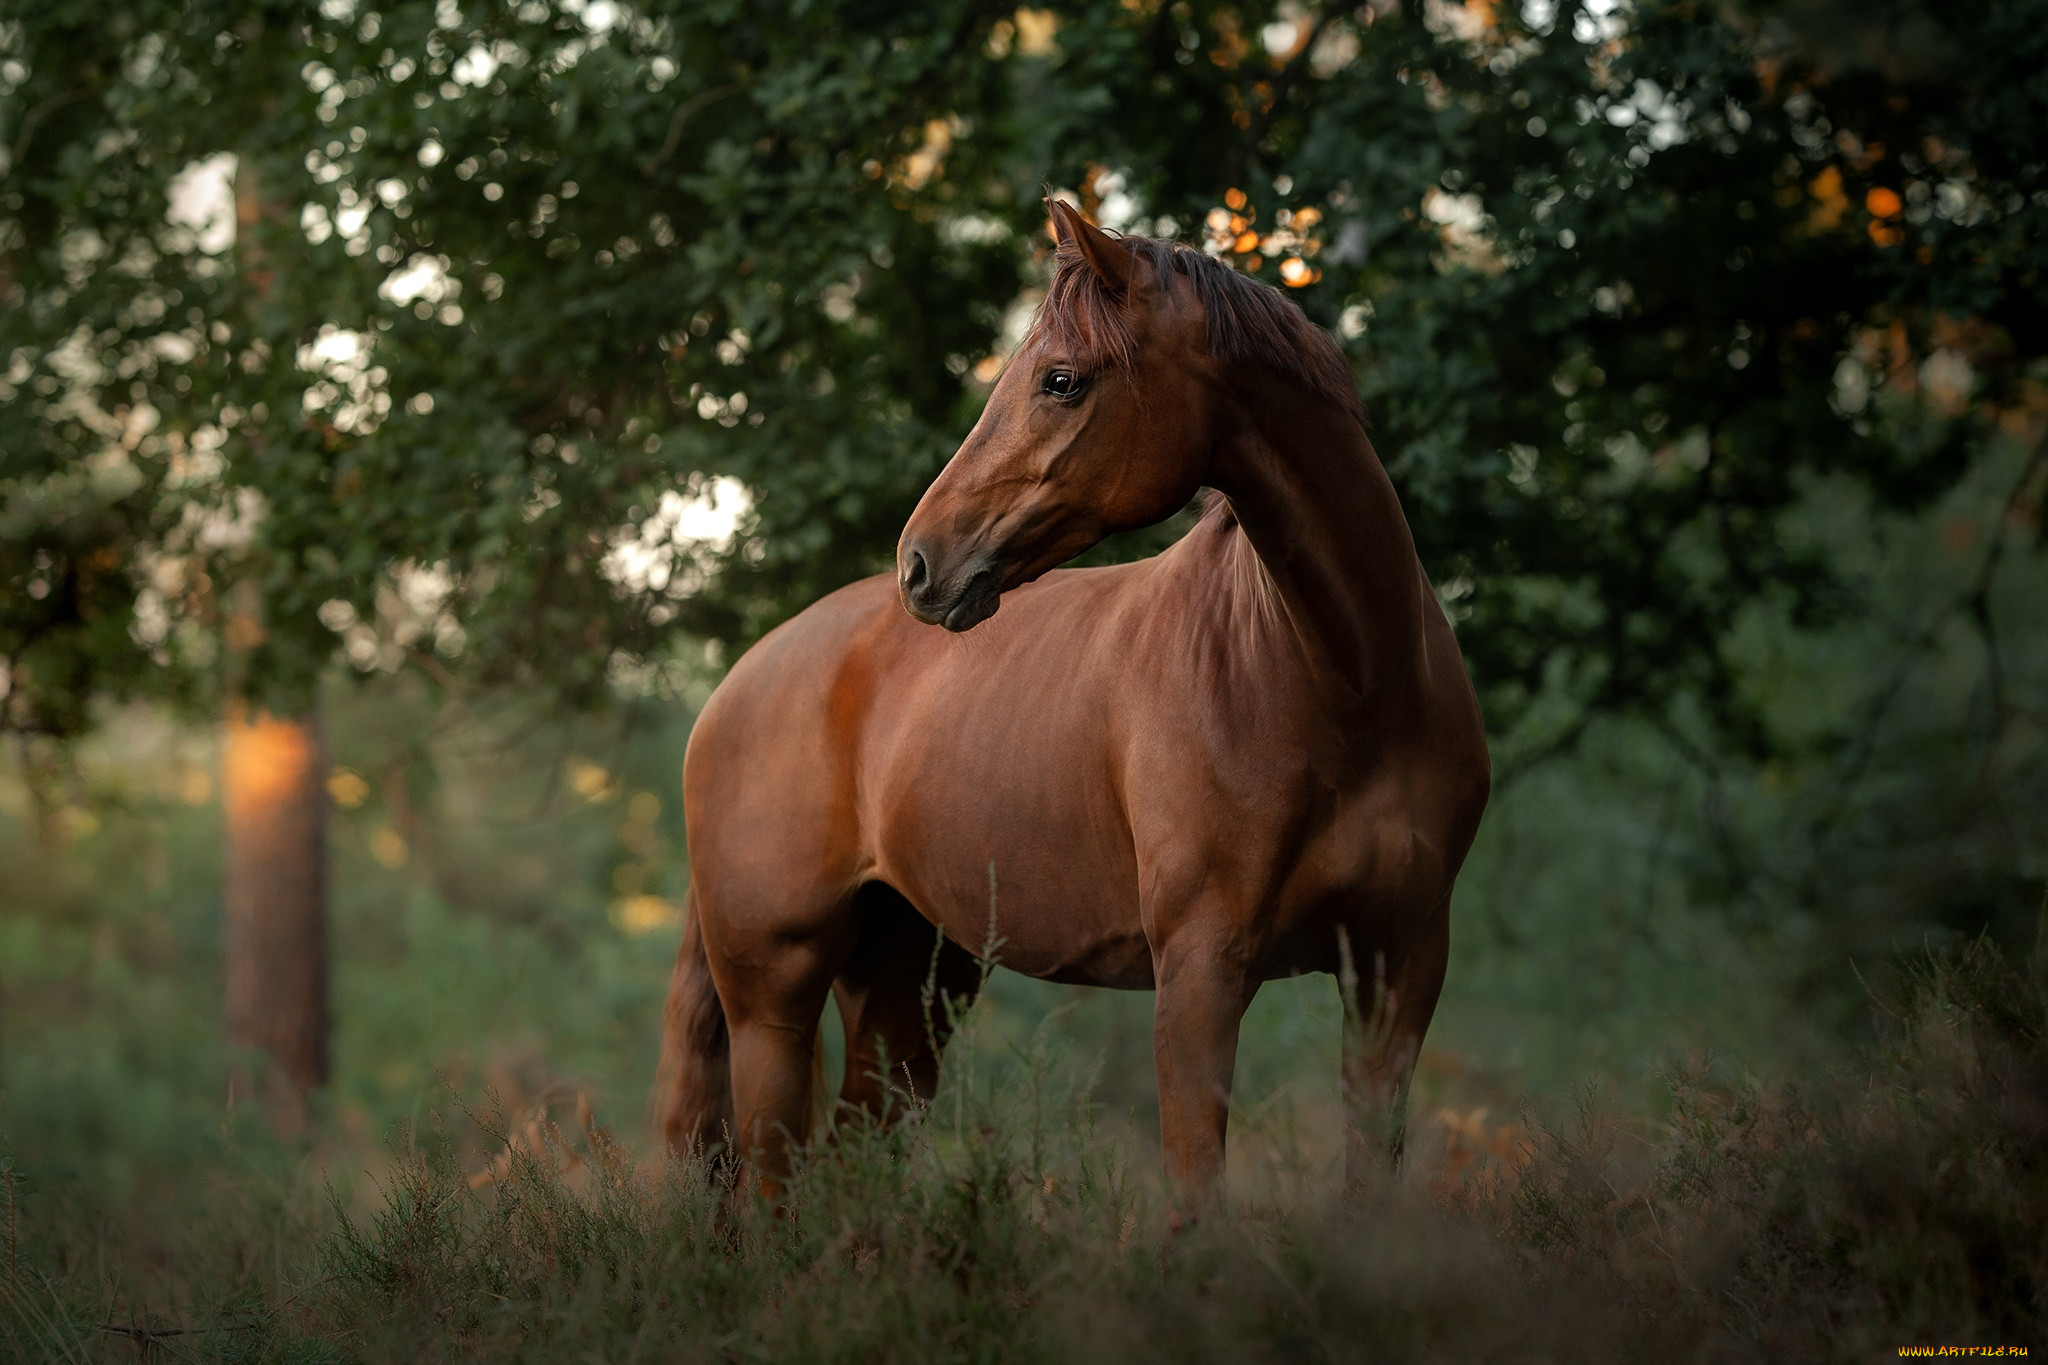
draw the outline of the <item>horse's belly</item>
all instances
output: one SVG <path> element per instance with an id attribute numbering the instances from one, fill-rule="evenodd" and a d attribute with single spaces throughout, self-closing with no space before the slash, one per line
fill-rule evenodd
<path id="1" fill-rule="evenodd" d="M 1134 863 L 1127 848 L 1070 819 L 1046 819 L 1023 801 L 1008 811 L 991 800 L 894 824 L 878 851 L 876 874 L 900 891 L 955 942 L 1010 969 L 1045 979 L 1129 988 L 1152 986 L 1150 951 L 1140 922 Z"/>
<path id="2" fill-rule="evenodd" d="M 1132 988 L 1152 986 L 1151 957 L 1140 919 L 1136 864 L 1129 828 L 1106 788 L 1093 787 L 1082 775 L 1092 766 L 1029 746 L 990 744 L 985 734 L 970 744 L 946 744 L 899 769 L 904 780 L 887 783 L 866 812 L 876 875 L 900 891 L 959 944 L 1024 974 L 1056 980 Z"/>

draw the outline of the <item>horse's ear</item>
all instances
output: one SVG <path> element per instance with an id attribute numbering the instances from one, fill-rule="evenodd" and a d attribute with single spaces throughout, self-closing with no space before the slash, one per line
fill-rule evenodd
<path id="1" fill-rule="evenodd" d="M 1046 199 L 1056 240 L 1062 246 L 1071 246 L 1089 266 L 1111 294 L 1121 296 L 1129 287 L 1137 264 L 1130 251 L 1100 229 L 1087 221 L 1078 211 L 1064 201 L 1050 197 Z"/>

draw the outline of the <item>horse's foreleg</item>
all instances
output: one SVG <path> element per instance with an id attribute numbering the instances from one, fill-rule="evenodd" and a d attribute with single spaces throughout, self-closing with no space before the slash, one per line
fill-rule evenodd
<path id="1" fill-rule="evenodd" d="M 1185 934 L 1155 955 L 1156 988 L 1154 1041 L 1165 1165 L 1173 1196 L 1172 1225 L 1177 1228 L 1220 1198 L 1230 1097 L 1240 1023 L 1256 985 L 1243 965 L 1208 944 L 1189 943 Z"/>
<path id="2" fill-rule="evenodd" d="M 720 982 L 729 1024 L 736 1139 L 765 1198 L 780 1200 L 795 1150 L 807 1140 L 813 1082 L 812 1065 L 822 1007 L 838 962 L 836 956 L 818 951 L 814 945 L 785 943 L 744 959 L 746 966 Z"/>
<path id="3" fill-rule="evenodd" d="M 1346 1124 L 1345 1169 L 1347 1186 L 1355 1190 L 1399 1166 L 1404 1150 L 1408 1095 L 1416 1060 L 1440 995 L 1448 958 L 1448 904 L 1440 907 L 1397 957 L 1360 948 L 1356 939 L 1346 940 L 1340 985 L 1344 1006 L 1342 1085 Z"/>

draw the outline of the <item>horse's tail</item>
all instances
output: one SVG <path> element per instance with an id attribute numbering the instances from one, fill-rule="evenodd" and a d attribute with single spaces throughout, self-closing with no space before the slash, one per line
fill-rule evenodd
<path id="1" fill-rule="evenodd" d="M 654 1118 L 670 1150 L 682 1157 L 705 1155 L 732 1142 L 733 1110 L 730 1070 L 730 1043 L 727 1020 L 712 979 L 701 930 L 699 910 L 692 895 L 687 898 L 684 933 L 666 1001 L 663 1044 L 653 1099 Z"/>

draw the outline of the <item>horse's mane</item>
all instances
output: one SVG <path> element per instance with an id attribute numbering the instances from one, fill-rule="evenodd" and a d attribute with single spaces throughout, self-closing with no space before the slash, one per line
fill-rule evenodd
<path id="1" fill-rule="evenodd" d="M 1163 282 L 1169 270 L 1187 276 L 1204 311 L 1210 355 L 1226 365 L 1259 365 L 1293 377 L 1364 424 L 1364 411 L 1350 366 L 1332 338 L 1279 291 L 1185 245 L 1153 238 L 1125 237 L 1119 244 L 1149 265 Z M 1118 300 L 1112 296 L 1075 246 L 1063 241 L 1055 254 L 1055 272 L 1034 325 L 1090 365 L 1104 364 L 1128 371 L 1134 360 L 1135 339 Z"/>

